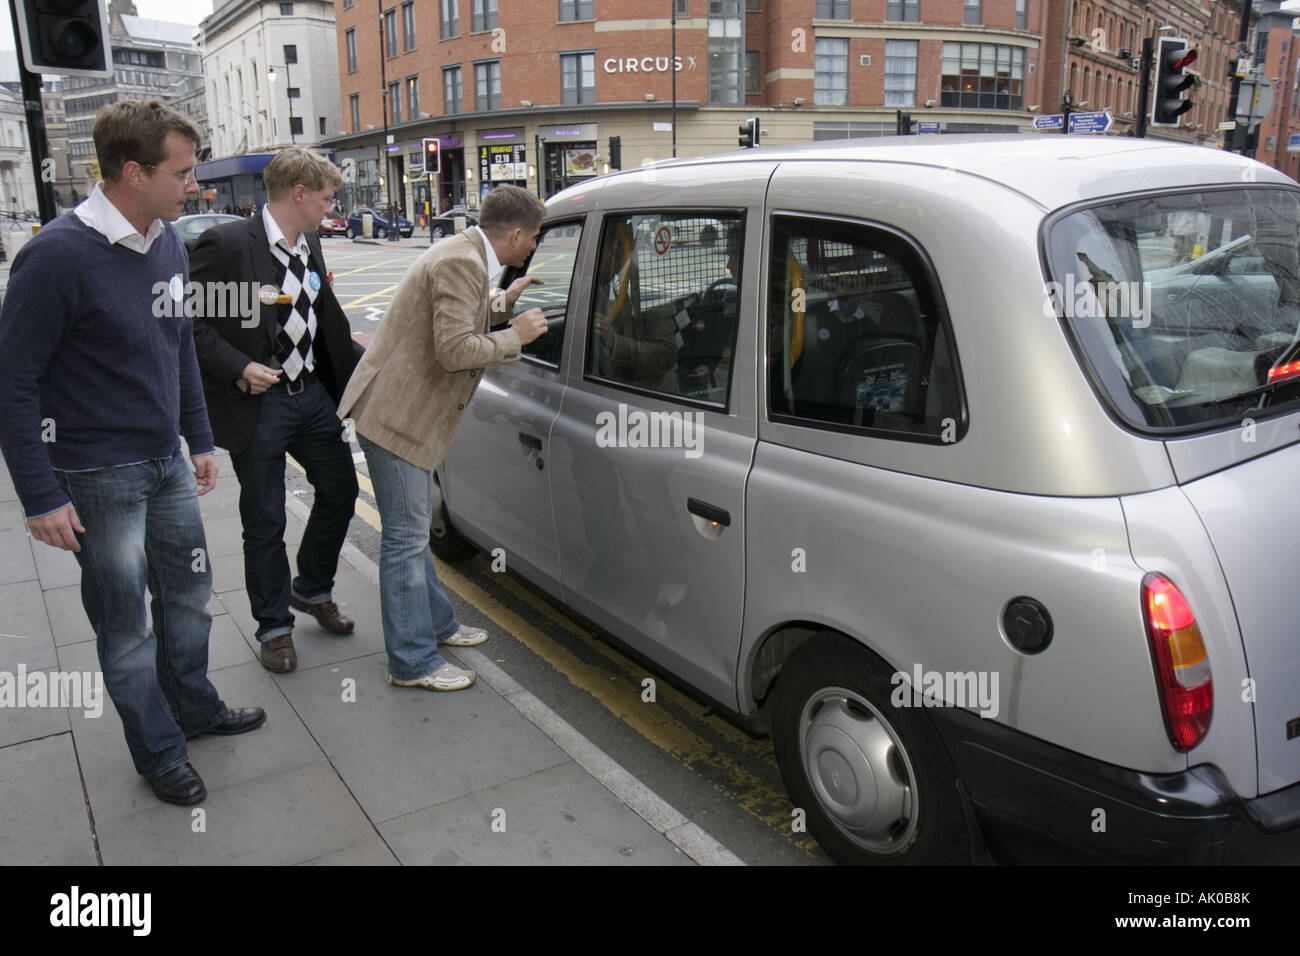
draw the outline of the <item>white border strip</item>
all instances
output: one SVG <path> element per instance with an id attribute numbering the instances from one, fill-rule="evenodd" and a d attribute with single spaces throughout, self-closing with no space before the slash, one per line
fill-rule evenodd
<path id="1" fill-rule="evenodd" d="M 475 669 L 484 681 L 622 803 L 637 814 L 697 864 L 711 866 L 745 866 L 744 862 L 696 824 L 688 819 L 580 733 L 534 695 L 527 691 L 485 655 L 470 648 L 456 648 L 454 653 Z M 379 587 L 379 568 L 373 561 L 349 541 L 344 544 L 341 556 L 375 586 Z M 286 497 L 286 510 L 305 523 L 310 511 L 301 500 L 289 493 Z"/>

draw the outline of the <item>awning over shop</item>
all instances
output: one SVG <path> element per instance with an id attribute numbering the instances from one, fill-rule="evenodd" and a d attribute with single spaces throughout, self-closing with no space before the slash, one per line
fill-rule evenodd
<path id="1" fill-rule="evenodd" d="M 273 153 L 253 154 L 224 158 L 198 164 L 196 168 L 196 174 L 200 181 L 227 178 L 239 175 L 260 175 L 273 157 Z"/>

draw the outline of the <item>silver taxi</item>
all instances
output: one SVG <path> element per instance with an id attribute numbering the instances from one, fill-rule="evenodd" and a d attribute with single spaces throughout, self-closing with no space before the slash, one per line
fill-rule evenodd
<path id="1" fill-rule="evenodd" d="M 844 862 L 1051 861 L 1264 862 L 1300 860 L 1300 240 L 1300 186 L 1273 170 L 1226 153 L 1153 141 L 1059 136 L 995 138 L 930 137 L 815 144 L 664 163 L 583 183 L 553 197 L 530 269 L 544 279 L 515 308 L 543 307 L 552 326 L 518 365 L 489 370 L 437 475 L 443 505 L 431 540 L 443 558 L 503 547 L 512 568 L 604 633 L 652 661 L 750 728 L 771 733 L 792 804 L 831 857 Z"/>

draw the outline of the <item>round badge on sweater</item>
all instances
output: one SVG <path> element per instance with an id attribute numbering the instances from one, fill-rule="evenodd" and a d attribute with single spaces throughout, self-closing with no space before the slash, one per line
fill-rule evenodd
<path id="1" fill-rule="evenodd" d="M 321 286 L 321 280 L 319 274 L 314 271 L 307 272 L 307 278 L 308 284 L 313 291 L 318 291 Z"/>
<path id="2" fill-rule="evenodd" d="M 281 292 L 276 286 L 269 284 L 264 284 L 259 287 L 258 294 L 258 298 L 261 303 L 267 305 L 275 305 Z"/>

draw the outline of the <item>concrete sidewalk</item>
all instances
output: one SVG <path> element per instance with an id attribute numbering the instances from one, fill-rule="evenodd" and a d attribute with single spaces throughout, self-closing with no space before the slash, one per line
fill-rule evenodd
<path id="1" fill-rule="evenodd" d="M 275 676 L 260 667 L 243 578 L 237 484 L 227 454 L 220 452 L 218 487 L 201 501 L 214 580 L 209 674 L 229 706 L 262 706 L 268 713 L 267 725 L 243 736 L 198 738 L 190 743 L 190 759 L 208 786 L 209 798 L 196 809 L 162 804 L 134 771 L 116 712 L 106 700 L 100 716 L 88 716 L 82 706 L 3 706 L 0 710 L 0 864 L 672 864 L 741 862 L 643 786 L 515 683 L 491 661 L 492 642 L 455 656 L 481 673 L 474 688 L 445 694 L 386 686 L 376 567 L 349 544 L 336 583 L 335 600 L 358 624 L 352 637 L 333 637 L 302 615 L 295 633 L 299 670 Z M 98 672 L 94 637 L 82 609 L 75 557 L 30 538 L 6 468 L 0 473 L 0 681 L 25 671 Z M 291 498 L 288 542 L 301 540 L 303 505 Z M 462 622 L 493 628 L 471 608 L 457 607 Z"/>

